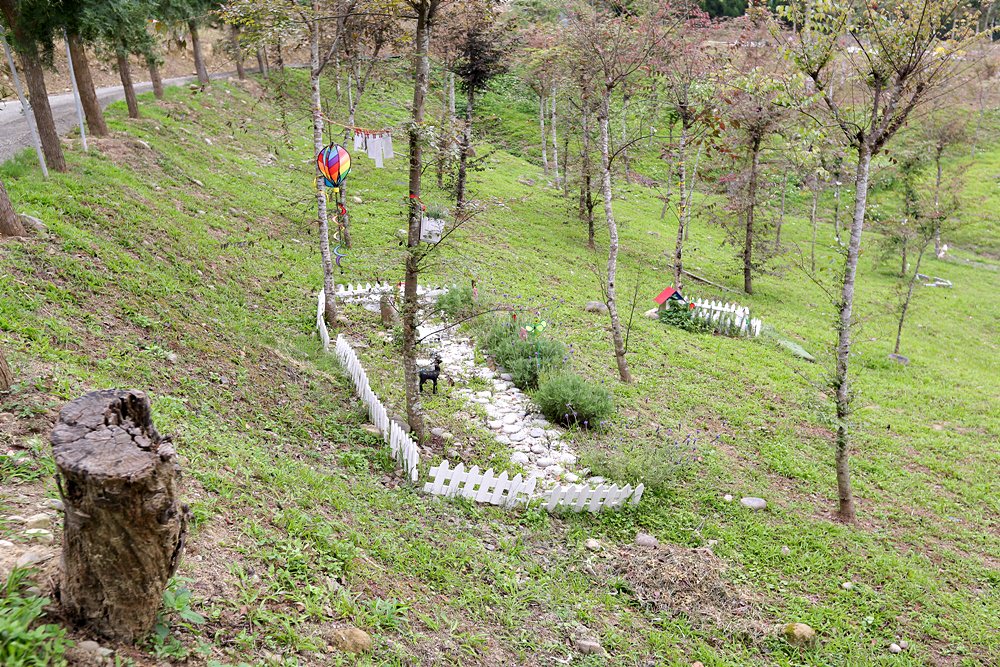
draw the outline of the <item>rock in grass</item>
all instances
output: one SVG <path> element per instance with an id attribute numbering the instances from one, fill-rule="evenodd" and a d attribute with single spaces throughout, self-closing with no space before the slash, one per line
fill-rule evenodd
<path id="1" fill-rule="evenodd" d="M 575 640 L 574 645 L 578 652 L 584 655 L 600 655 L 604 653 L 604 650 L 600 643 L 591 639 L 581 639 L 583 638 Z"/>
<path id="2" fill-rule="evenodd" d="M 786 556 L 790 554 L 791 552 L 790 548 L 787 546 L 782 546 L 781 550 L 781 554 Z"/>
<path id="3" fill-rule="evenodd" d="M 52 543 L 54 538 L 52 532 L 46 529 L 34 528 L 23 531 L 25 536 L 34 541 L 45 543 Z"/>
<path id="4" fill-rule="evenodd" d="M 888 648 L 888 651 L 893 654 L 897 654 L 901 653 L 902 649 L 899 645 L 895 643 L 891 643 Z"/>
<path id="5" fill-rule="evenodd" d="M 49 515 L 42 513 L 38 513 L 27 518 L 25 522 L 25 528 L 30 529 L 46 529 L 50 526 L 51 519 Z"/>
<path id="6" fill-rule="evenodd" d="M 659 312 L 657 308 L 653 308 L 644 312 L 644 317 L 651 320 L 658 320 L 659 316 Z"/>
<path id="7" fill-rule="evenodd" d="M 814 645 L 816 641 L 816 634 L 815 630 L 805 623 L 800 623 L 796 622 L 786 624 L 783 629 L 783 635 L 786 641 L 793 646 L 804 647 L 808 647 Z"/>
<path id="8" fill-rule="evenodd" d="M 361 428 L 368 433 L 375 436 L 382 436 L 381 431 L 375 426 L 371 424 L 366 424 Z"/>
<path id="9" fill-rule="evenodd" d="M 638 533 L 635 539 L 636 546 L 651 548 L 656 547 L 659 545 L 658 539 L 653 536 L 645 533 Z"/>
<path id="10" fill-rule="evenodd" d="M 37 233 L 44 233 L 47 231 L 47 227 L 39 218 L 25 214 L 19 214 L 18 217 L 24 228 L 33 230 Z"/>
<path id="11" fill-rule="evenodd" d="M 372 649 L 372 640 L 369 634 L 358 628 L 350 627 L 334 630 L 328 635 L 329 643 L 342 652 L 354 654 L 366 653 Z"/>
<path id="12" fill-rule="evenodd" d="M 588 550 L 596 552 L 601 550 L 601 545 L 599 541 L 593 538 L 588 538 L 585 542 L 585 546 Z"/>
<path id="13" fill-rule="evenodd" d="M 888 355 L 889 359 L 898 363 L 906 367 L 909 363 L 909 358 L 898 354 L 892 353 Z"/>
<path id="14" fill-rule="evenodd" d="M 853 587 L 853 583 L 849 581 L 846 581 L 841 584 L 841 588 L 848 591 L 852 589 Z"/>
<path id="15" fill-rule="evenodd" d="M 443 437 L 444 433 L 445 433 L 445 429 L 440 427 L 436 427 L 431 429 L 431 434 L 436 437 Z"/>
<path id="16" fill-rule="evenodd" d="M 764 499 L 755 497 L 742 497 L 740 503 L 746 507 L 758 511 L 766 509 L 767 505 L 766 501 Z"/>
<path id="17" fill-rule="evenodd" d="M 598 301 L 589 301 L 585 306 L 585 311 L 588 312 L 604 314 L 608 312 L 608 308 L 606 304 Z"/>

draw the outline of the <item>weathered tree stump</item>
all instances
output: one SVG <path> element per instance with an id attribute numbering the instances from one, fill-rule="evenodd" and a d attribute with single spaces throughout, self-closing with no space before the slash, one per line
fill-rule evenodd
<path id="1" fill-rule="evenodd" d="M 135 643 L 152 630 L 167 582 L 177 569 L 183 548 L 189 509 L 177 497 L 178 470 L 171 441 L 160 437 L 152 423 L 149 400 L 142 391 L 105 390 L 92 392 L 64 406 L 51 437 L 65 513 L 61 576 L 59 596 L 67 617 L 110 639 Z"/>

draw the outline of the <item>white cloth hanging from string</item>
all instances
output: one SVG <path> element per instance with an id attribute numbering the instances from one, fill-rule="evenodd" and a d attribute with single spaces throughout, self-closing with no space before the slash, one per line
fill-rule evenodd
<path id="1" fill-rule="evenodd" d="M 384 168 L 384 160 L 393 158 L 394 154 L 391 133 L 386 131 L 371 131 L 354 129 L 354 152 L 363 152 L 374 161 L 376 168 Z"/>

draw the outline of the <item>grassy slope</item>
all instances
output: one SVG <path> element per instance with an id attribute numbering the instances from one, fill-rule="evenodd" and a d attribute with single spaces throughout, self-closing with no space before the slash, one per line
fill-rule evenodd
<path id="1" fill-rule="evenodd" d="M 478 278 L 482 291 L 543 307 L 553 335 L 574 346 L 573 367 L 614 387 L 621 415 L 723 435 L 722 443 L 702 446 L 701 461 L 656 485 L 638 509 L 617 514 L 554 520 L 537 511 L 509 513 L 422 498 L 387 475 L 384 452 L 359 426 L 364 420 L 330 357 L 321 355 L 311 334 L 312 294 L 321 281 L 310 212 L 308 143 L 283 145 L 274 107 L 222 86 L 202 96 L 175 89 L 163 105 L 146 100 L 143 121 L 125 123 L 118 108 L 114 126 L 150 143 L 151 152 L 121 137 L 104 143 L 104 155 L 71 153 L 73 173 L 44 184 L 26 162 L 3 167 L 5 182 L 20 210 L 40 216 L 53 232 L 47 240 L 4 244 L 0 297 L 2 341 L 27 383 L 4 403 L 25 416 L 94 387 L 131 385 L 151 389 L 161 430 L 178 435 L 198 523 L 184 571 L 210 621 L 203 635 L 226 661 L 286 652 L 311 665 L 337 661 L 322 654 L 324 629 L 344 622 L 365 626 L 376 636 L 375 664 L 419 661 L 545 664 L 571 653 L 568 640 L 581 623 L 600 636 L 614 664 L 683 663 L 697 659 L 707 664 L 865 664 L 888 660 L 885 644 L 902 635 L 915 646 L 892 664 L 955 660 L 984 665 L 1000 656 L 997 638 L 998 497 L 997 272 L 931 261 L 927 272 L 952 278 L 957 289 L 918 296 L 902 350 L 915 360 L 905 369 L 888 363 L 893 323 L 884 314 L 895 280 L 865 254 L 857 351 L 858 432 L 855 476 L 864 525 L 855 530 L 828 520 L 834 503 L 828 410 L 819 393 L 820 370 L 766 344 L 690 335 L 639 319 L 633 327 L 630 356 L 638 384 L 617 386 L 604 321 L 581 308 L 600 293 L 588 265 L 604 261 L 585 250 L 585 231 L 556 192 L 542 186 L 538 167 L 509 152 L 491 153 L 473 179 L 473 195 L 497 205 L 460 233 L 430 282 Z M 807 621 L 821 632 L 823 647 L 805 654 L 768 639 L 738 640 L 684 612 L 667 619 L 644 609 L 581 543 L 588 536 L 627 544 L 638 528 L 692 548 L 714 538 L 733 585 L 749 591 L 768 621 Z M 365 203 L 351 206 L 355 241 L 343 279 L 399 278 L 398 246 L 392 236 L 405 216 L 405 159 L 394 160 L 381 172 L 359 157 L 348 185 Z M 817 354 L 831 341 L 832 314 L 819 290 L 791 268 L 782 276 L 763 277 L 750 304 L 768 323 Z M 623 278 L 628 289 L 640 271 L 642 303 L 670 281 L 662 267 L 672 234 L 648 191 L 634 186 L 615 201 L 623 232 Z M 494 128 L 519 153 L 532 142 L 533 107 L 512 95 L 486 99 Z M 734 266 L 719 229 L 696 223 L 689 258 L 696 271 L 728 279 Z M 400 105 L 384 104 L 396 91 L 375 88 L 359 121 L 372 127 L 402 120 Z M 353 310 L 352 335 L 369 340 L 372 367 L 388 375 L 394 359 L 378 351 L 370 317 Z M 765 496 L 771 509 L 755 515 L 720 500 L 726 492 Z M 4 471 L 4 484 L 48 470 L 39 436 L 17 435 L 39 454 L 35 469 Z M 446 390 L 428 405 L 442 419 L 456 411 Z M 794 218 L 787 226 L 789 242 L 808 238 L 804 223 Z M 588 447 L 629 437 L 618 428 Z M 286 116 L 304 138 L 301 109 Z M 326 582 L 346 567 L 343 590 Z M 27 481 L 21 492 L 38 493 L 43 483 Z M 432 187 L 424 201 L 446 202 Z"/>

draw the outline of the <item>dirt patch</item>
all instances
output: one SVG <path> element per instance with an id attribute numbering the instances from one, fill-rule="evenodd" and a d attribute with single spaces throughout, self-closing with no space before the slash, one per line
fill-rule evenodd
<path id="1" fill-rule="evenodd" d="M 625 581 L 631 593 L 640 604 L 672 617 L 685 616 L 696 626 L 711 626 L 731 636 L 761 637 L 769 630 L 749 593 L 738 588 L 724 580 L 725 562 L 706 548 L 691 549 L 669 544 L 661 544 L 654 548 L 629 545 L 619 548 L 619 555 L 610 566 L 612 573 Z"/>

